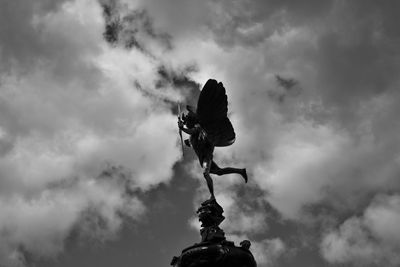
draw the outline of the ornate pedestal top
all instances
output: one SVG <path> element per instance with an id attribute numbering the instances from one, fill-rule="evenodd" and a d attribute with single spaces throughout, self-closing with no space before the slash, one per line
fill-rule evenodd
<path id="1" fill-rule="evenodd" d="M 177 267 L 256 267 L 256 263 L 252 254 L 249 249 L 251 244 L 250 241 L 246 240 L 242 241 L 239 247 L 234 245 L 234 243 L 226 240 L 224 232 L 218 225 L 226 218 L 222 214 L 224 209 L 214 200 L 209 200 L 204 202 L 203 202 L 197 212 L 202 228 L 200 232 L 202 238 L 200 243 L 194 245 L 184 249 L 179 257 L 174 257 L 171 263 L 172 266 Z"/>

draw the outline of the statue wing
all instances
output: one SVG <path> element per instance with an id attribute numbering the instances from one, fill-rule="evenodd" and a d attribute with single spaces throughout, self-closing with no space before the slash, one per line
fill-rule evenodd
<path id="1" fill-rule="evenodd" d="M 206 132 L 209 139 L 215 146 L 230 146 L 235 140 L 235 134 L 234 129 L 227 115 L 228 111 L 228 104 L 226 91 L 222 83 L 212 79 L 209 79 L 204 86 L 199 96 L 196 113 L 200 124 Z"/>

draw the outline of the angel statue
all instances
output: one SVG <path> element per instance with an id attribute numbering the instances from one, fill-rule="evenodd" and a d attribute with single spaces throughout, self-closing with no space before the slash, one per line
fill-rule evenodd
<path id="1" fill-rule="evenodd" d="M 223 147 L 232 145 L 235 140 L 235 134 L 234 129 L 227 115 L 228 109 L 228 104 L 226 92 L 222 83 L 210 78 L 201 90 L 197 105 L 197 109 L 191 106 L 187 106 L 187 114 L 179 114 L 178 123 L 182 142 L 182 131 L 191 136 L 190 138 L 184 141 L 185 145 L 192 148 L 198 157 L 200 164 L 203 169 L 203 174 L 210 192 L 211 196 L 210 200 L 215 200 L 213 184 L 210 174 L 222 175 L 235 173 L 240 174 L 246 183 L 248 179 L 246 169 L 242 169 L 230 167 L 220 168 L 213 160 L 213 152 L 215 147 Z"/>

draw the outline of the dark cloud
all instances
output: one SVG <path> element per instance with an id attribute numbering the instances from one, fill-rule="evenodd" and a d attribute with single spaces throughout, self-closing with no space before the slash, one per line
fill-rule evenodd
<path id="1" fill-rule="evenodd" d="M 2 61 L 1 68 L 8 70 L 7 65 L 11 63 L 21 63 L 21 65 L 32 63 L 32 58 L 38 55 L 47 53 L 40 37 L 40 30 L 34 24 L 34 14 L 45 14 L 57 10 L 62 3 L 67 1 L 62 0 L 56 1 L 47 1 L 36 2 L 32 1 L 28 2 L 16 0 L 18 1 L 1 1 L 1 5 L 2 7 L 0 13 L 1 17 L 0 30 L 0 48 Z"/>
<path id="2" fill-rule="evenodd" d="M 233 3 L 226 1 L 211 1 L 210 8 L 211 14 L 209 16 L 208 28 L 213 32 L 215 40 L 222 45 L 229 47 L 238 46 L 256 46 L 261 44 L 274 34 L 283 32 L 287 29 L 293 26 L 300 27 L 309 23 L 313 23 L 328 13 L 334 1 L 316 1 L 312 0 L 303 2 L 283 1 L 251 1 L 244 0 Z"/>
<path id="3" fill-rule="evenodd" d="M 154 28 L 152 19 L 149 16 L 146 10 L 142 10 L 140 11 L 135 11 L 128 15 L 124 17 L 124 21 L 129 24 L 123 34 L 126 35 L 125 39 L 127 39 L 125 42 L 128 48 L 134 46 L 138 42 L 136 36 L 138 29 L 143 28 L 144 33 L 158 41 L 167 49 L 172 49 L 171 38 L 167 33 L 161 33 L 157 32 Z"/>
<path id="4" fill-rule="evenodd" d="M 105 29 L 103 35 L 106 41 L 112 44 L 114 44 L 118 42 L 120 31 L 121 33 L 122 27 L 121 20 L 118 14 L 115 14 L 116 10 L 115 6 L 115 2 L 110 2 L 110 4 L 102 4 L 103 11 L 103 15 L 105 19 Z"/>
<path id="5" fill-rule="evenodd" d="M 301 93 L 301 89 L 298 84 L 298 83 L 299 82 L 292 78 L 285 78 L 279 75 L 275 75 L 276 81 L 278 88 L 274 90 L 269 90 L 268 94 L 271 99 L 279 103 L 283 103 L 284 102 L 286 97 L 289 96 L 295 97 L 299 95 Z"/>
<path id="6" fill-rule="evenodd" d="M 161 89 L 164 87 L 171 87 L 175 88 L 181 92 L 184 98 L 183 103 L 190 104 L 195 106 L 197 105 L 196 101 L 200 93 L 200 84 L 192 79 L 189 75 L 194 72 L 198 71 L 196 66 L 190 66 L 186 67 L 181 71 L 172 69 L 165 66 L 160 66 L 158 69 L 158 73 L 160 77 L 156 82 L 155 87 Z"/>
<path id="7" fill-rule="evenodd" d="M 324 103 L 328 106 L 338 108 L 337 113 L 341 121 L 351 123 L 351 119 L 354 115 L 354 109 L 359 108 L 360 103 L 388 91 L 392 91 L 398 82 L 396 75 L 399 68 L 397 43 L 399 36 L 386 34 L 388 25 L 394 19 L 392 13 L 371 3 L 365 3 L 355 6 L 349 3 L 339 8 L 340 12 L 331 16 L 330 25 L 327 32 L 321 35 L 318 44 L 318 51 L 316 55 L 316 68 L 318 72 L 319 85 Z M 370 15 L 361 17 L 361 12 Z"/>
<path id="8" fill-rule="evenodd" d="M 188 102 L 198 97 L 200 86 L 191 76 L 199 70 L 194 63 L 188 63 L 178 62 L 178 64 L 171 64 L 168 59 L 164 60 L 165 52 L 173 50 L 172 37 L 168 34 L 155 28 L 153 19 L 145 8 L 133 8 L 122 1 L 100 1 L 103 10 L 103 14 L 105 21 L 105 30 L 103 33 L 105 40 L 116 48 L 119 45 L 129 49 L 133 49 L 150 57 L 156 65 L 158 62 L 156 82 L 151 85 L 144 84 L 138 80 L 134 80 L 134 87 L 144 95 L 158 101 L 164 102 L 171 106 L 171 110 L 176 114 L 176 108 L 177 98 L 171 99 L 171 94 L 167 93 L 173 91 L 183 99 L 179 102 Z"/>
<path id="9" fill-rule="evenodd" d="M 279 75 L 275 75 L 276 80 L 279 86 L 280 86 L 286 90 L 289 91 L 298 83 L 297 81 L 291 78 L 285 78 Z"/>
<path id="10" fill-rule="evenodd" d="M 22 1 L 15 1 L 2 3 L 1 13 L 0 40 L 0 56 L 1 58 L 0 71 L 25 73 L 39 64 L 40 67 L 47 66 L 51 67 L 46 71 L 54 73 L 53 78 L 61 80 L 64 83 L 75 83 L 82 80 L 94 87 L 100 78 L 100 74 L 97 68 L 90 62 L 85 61 L 81 59 L 78 51 L 87 51 L 94 54 L 100 52 L 96 38 L 90 38 L 86 43 L 79 41 L 84 39 L 84 36 L 92 36 L 96 34 L 94 27 L 94 32 L 86 32 L 86 28 L 79 27 L 79 21 L 70 22 L 69 17 L 73 15 L 67 12 L 61 16 L 55 15 L 66 5 L 71 4 L 71 1 L 60 0 L 54 1 L 47 1 L 32 1 L 28 2 Z"/>
<path id="11" fill-rule="evenodd" d="M 164 49 L 168 50 L 172 49 L 171 36 L 165 33 L 159 32 L 153 27 L 153 21 L 146 10 L 131 10 L 123 4 L 117 1 L 101 1 L 103 11 L 103 15 L 105 19 L 105 29 L 103 35 L 106 41 L 113 45 L 120 44 L 127 48 L 136 48 L 143 52 L 151 54 L 151 50 L 145 45 L 149 43 L 149 37 L 151 40 L 150 42 L 155 42 L 161 45 Z"/>

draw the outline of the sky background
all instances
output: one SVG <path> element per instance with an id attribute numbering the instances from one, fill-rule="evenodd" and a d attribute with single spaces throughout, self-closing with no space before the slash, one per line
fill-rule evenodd
<path id="1" fill-rule="evenodd" d="M 222 81 L 227 90 L 230 116 L 238 138 L 231 147 L 215 149 L 215 160 L 222 166 L 247 167 L 250 182 L 246 185 L 238 175 L 214 178 L 217 201 L 224 207 L 226 219 L 222 225 L 229 240 L 251 239 L 251 249 L 260 267 L 383 266 L 400 266 L 400 234 L 400 95 L 399 86 L 400 54 L 399 1 L 283 0 L 98 0 L 0 0 L 0 266 L 66 266 L 121 266 L 156 267 L 168 266 L 173 256 L 179 255 L 182 249 L 200 240 L 195 209 L 209 195 L 193 152 L 187 149 L 183 160 L 177 132 L 176 102 L 195 104 L 202 85 L 210 78 Z"/>

